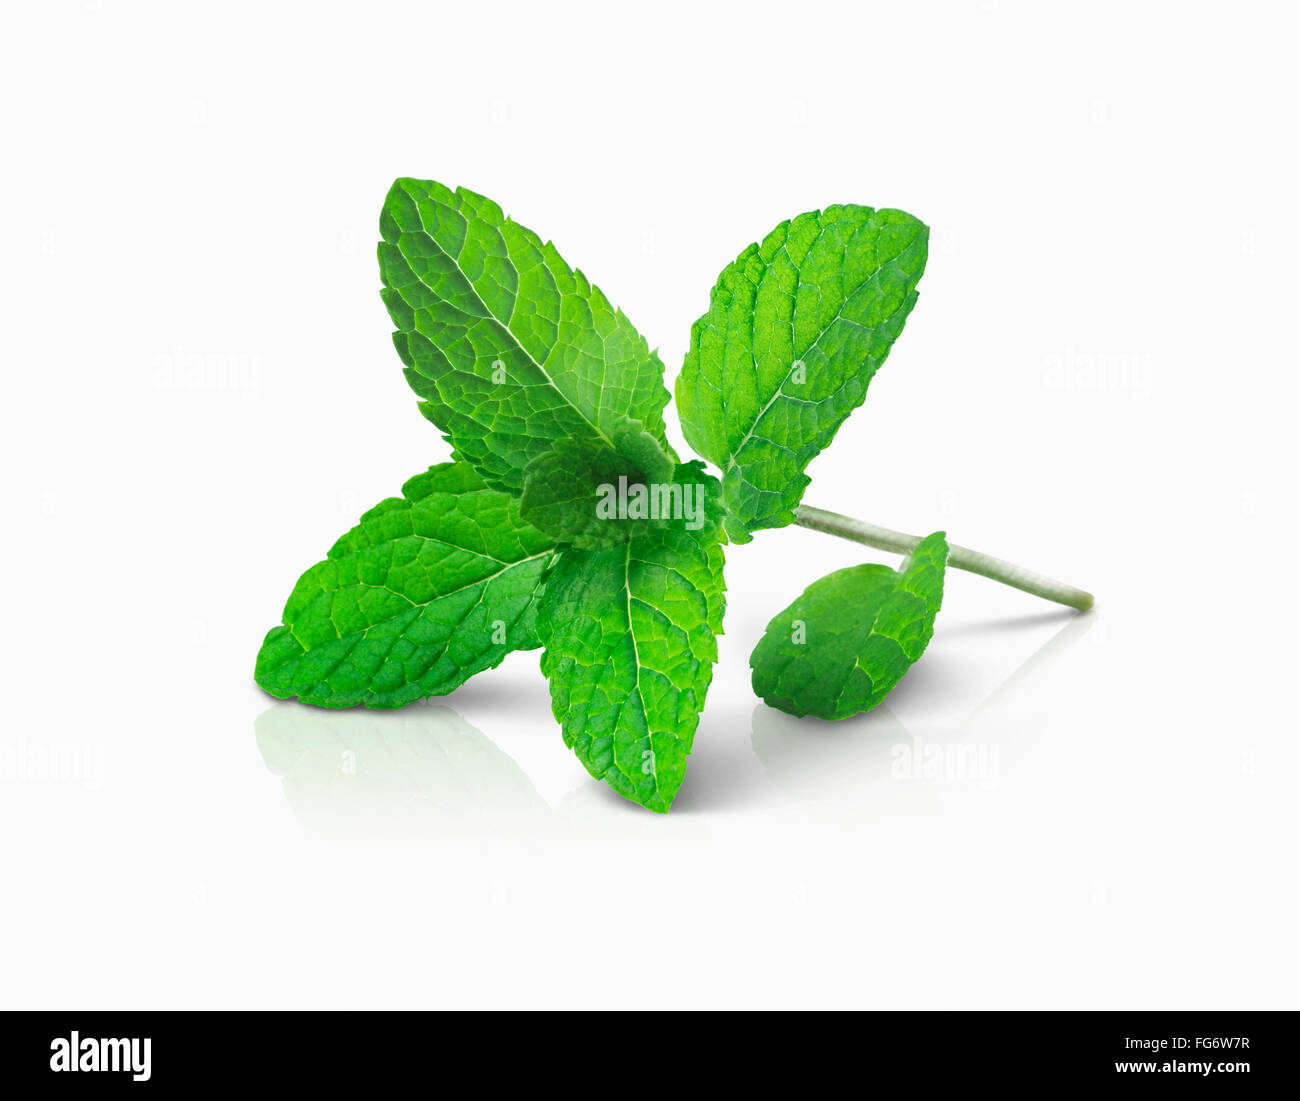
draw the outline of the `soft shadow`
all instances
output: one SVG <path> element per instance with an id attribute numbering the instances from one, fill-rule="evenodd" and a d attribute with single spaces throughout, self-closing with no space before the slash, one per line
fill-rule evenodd
<path id="1" fill-rule="evenodd" d="M 487 720 L 508 722 L 518 718 L 530 718 L 540 713 L 550 713 L 550 696 L 544 679 L 535 675 L 523 677 L 477 677 L 460 686 L 451 694 L 440 698 L 444 704 L 425 703 L 417 706 L 429 711 L 452 704 L 454 709 L 462 707 Z"/>
<path id="2" fill-rule="evenodd" d="M 654 813 L 622 797 L 605 783 L 590 778 L 562 798 L 556 808 L 556 829 L 561 830 L 568 844 L 593 846 L 653 844 L 656 848 L 681 844 L 695 846 L 708 843 L 710 835 L 705 819 L 684 786 L 680 791 L 667 814 Z"/>
<path id="3" fill-rule="evenodd" d="M 979 690 L 977 676 L 969 662 L 963 661 L 959 655 L 937 653 L 927 654 L 910 669 L 888 696 L 889 703 L 897 712 L 908 713 L 913 701 L 922 701 L 928 708 L 941 707 L 960 711 Z"/>
<path id="4" fill-rule="evenodd" d="M 1018 666 L 971 711 L 966 721 L 970 724 L 987 717 L 998 705 L 1013 698 L 1021 685 L 1059 663 L 1062 659 L 1094 627 L 1098 617 L 1094 610 L 1084 613 L 1067 613 L 1068 622 L 1030 655 Z"/>
<path id="5" fill-rule="evenodd" d="M 967 635 L 981 635 L 1011 633 L 1054 624 L 1065 624 L 1087 617 L 1088 613 L 1080 613 L 1067 607 L 1043 612 L 962 623 L 943 629 L 946 638 Z"/>
<path id="6" fill-rule="evenodd" d="M 866 714 L 834 722 L 810 718 L 796 718 L 760 703 L 752 713 L 752 745 L 755 754 L 776 786 L 815 815 L 847 823 L 863 823 L 896 816 L 934 813 L 937 807 L 931 790 L 904 788 L 891 782 L 896 747 L 910 745 L 910 734 L 893 712 L 882 704 Z"/>

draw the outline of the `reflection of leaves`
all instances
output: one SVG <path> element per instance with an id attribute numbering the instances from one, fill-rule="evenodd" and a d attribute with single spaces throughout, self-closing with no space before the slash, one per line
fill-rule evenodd
<path id="1" fill-rule="evenodd" d="M 283 789 L 296 815 L 311 831 L 339 840 L 396 839 L 406 836 L 444 834 L 468 823 L 487 829 L 549 815 L 549 809 L 515 761 L 448 707 L 414 708 L 403 712 L 325 711 L 282 702 L 257 718 L 254 732 L 267 769 L 283 778 Z"/>

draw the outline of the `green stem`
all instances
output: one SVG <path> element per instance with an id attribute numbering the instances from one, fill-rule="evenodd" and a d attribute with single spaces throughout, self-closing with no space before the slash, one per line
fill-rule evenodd
<path id="1" fill-rule="evenodd" d="M 1045 599 L 1085 611 L 1093 606 L 1094 598 L 1092 594 L 994 557 L 959 545 L 950 544 L 949 566 L 978 574 Z M 799 506 L 795 511 L 795 523 L 806 528 L 830 534 L 874 548 L 897 553 L 909 554 L 920 541 L 920 537 L 891 530 L 828 511 L 807 506 Z"/>

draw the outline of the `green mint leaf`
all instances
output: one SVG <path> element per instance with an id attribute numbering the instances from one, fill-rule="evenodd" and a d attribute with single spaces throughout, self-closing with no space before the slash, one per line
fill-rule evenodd
<path id="1" fill-rule="evenodd" d="M 789 525 L 808 481 L 804 467 L 829 444 L 846 417 L 863 402 L 871 378 L 884 361 L 914 304 L 927 257 L 928 227 L 903 211 L 844 205 L 804 214 L 775 228 L 759 245 L 751 245 L 722 273 L 711 294 L 710 310 L 693 325 L 690 347 L 675 389 L 686 442 L 721 469 L 731 539 L 743 543 L 755 529 Z"/>
<path id="2" fill-rule="evenodd" d="M 553 557 L 552 541 L 521 519 L 515 498 L 490 488 L 465 464 L 449 463 L 435 466 L 404 484 L 402 497 L 387 499 L 364 515 L 359 524 L 337 541 L 326 559 L 302 574 L 286 604 L 282 624 L 268 632 L 256 661 L 255 679 L 270 695 L 328 707 L 400 707 L 415 700 L 448 693 L 476 673 L 495 666 L 512 650 L 537 648 L 536 617 L 540 583 Z"/>
<path id="3" fill-rule="evenodd" d="M 715 532 L 706 527 L 700 531 L 656 530 L 614 546 L 563 551 L 546 586 L 537 623 L 544 647 L 541 668 L 550 681 L 553 711 L 562 726 L 564 739 L 588 771 L 625 797 L 658 812 L 667 812 L 681 783 L 717 655 L 716 635 L 721 632 L 724 606 L 723 553 Z"/>
<path id="4" fill-rule="evenodd" d="M 811 715 L 830 720 L 845 718 L 875 708 L 922 654 L 932 636 L 934 620 L 940 608 L 948 547 L 942 531 L 926 536 L 897 571 L 883 565 L 867 564 L 841 569 L 813 583 L 792 604 L 772 619 L 750 658 L 753 689 L 767 704 L 797 716 Z"/>
<path id="5" fill-rule="evenodd" d="M 669 395 L 663 384 L 663 364 L 631 324 L 581 272 L 570 268 L 550 243 L 506 217 L 495 203 L 466 189 L 451 190 L 435 182 L 399 178 L 388 194 L 381 217 L 380 267 L 384 285 L 383 298 L 395 326 L 394 342 L 425 415 L 443 431 L 456 457 L 470 464 L 491 487 L 519 494 L 528 464 L 561 438 L 612 448 L 620 425 L 633 419 L 667 451 L 662 412 Z"/>

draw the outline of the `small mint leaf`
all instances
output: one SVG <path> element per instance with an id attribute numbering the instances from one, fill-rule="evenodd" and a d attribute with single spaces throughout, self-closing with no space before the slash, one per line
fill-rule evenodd
<path id="1" fill-rule="evenodd" d="M 830 720 L 846 718 L 875 708 L 922 654 L 932 636 L 935 617 L 940 609 L 948 547 L 942 531 L 925 537 L 897 571 L 883 565 L 867 564 L 841 569 L 813 583 L 791 605 L 773 618 L 751 656 L 753 690 L 769 705 L 797 716 L 811 715 Z"/>

